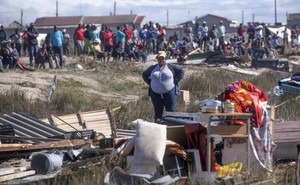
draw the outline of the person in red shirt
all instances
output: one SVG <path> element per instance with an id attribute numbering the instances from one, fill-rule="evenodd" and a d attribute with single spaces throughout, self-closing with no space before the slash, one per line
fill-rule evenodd
<path id="1" fill-rule="evenodd" d="M 294 48 L 295 46 L 296 43 L 297 45 L 297 37 L 296 30 L 295 26 L 292 26 L 291 33 L 291 47 Z"/>
<path id="2" fill-rule="evenodd" d="M 241 23 L 237 31 L 238 35 L 238 40 L 244 39 L 244 35 L 246 31 L 246 30 L 242 23 Z"/>
<path id="3" fill-rule="evenodd" d="M 158 30 L 157 39 L 157 44 L 158 42 L 157 47 L 157 51 L 165 50 L 166 47 L 165 42 L 166 33 L 164 29 L 162 28 L 160 24 L 157 23 L 157 32 Z"/>
<path id="4" fill-rule="evenodd" d="M 123 33 L 125 34 L 125 51 L 128 51 L 129 49 L 129 47 L 132 43 L 132 34 L 133 36 L 132 30 L 127 26 L 129 25 L 125 24 L 124 25 Z"/>
<path id="5" fill-rule="evenodd" d="M 28 35 L 26 30 L 25 30 L 22 36 L 22 40 L 23 50 L 23 55 L 27 57 L 28 42 Z"/>
<path id="6" fill-rule="evenodd" d="M 78 56 L 82 54 L 83 54 L 84 42 L 84 31 L 85 31 L 82 24 L 80 23 L 74 32 L 74 34 L 75 48 L 73 49 L 77 50 L 77 52 Z"/>
<path id="7" fill-rule="evenodd" d="M 107 26 L 105 26 L 104 29 L 103 38 L 104 36 L 104 44 L 105 52 L 108 58 L 107 61 L 109 61 L 109 59 L 113 51 L 114 41 L 114 35 L 111 29 Z"/>

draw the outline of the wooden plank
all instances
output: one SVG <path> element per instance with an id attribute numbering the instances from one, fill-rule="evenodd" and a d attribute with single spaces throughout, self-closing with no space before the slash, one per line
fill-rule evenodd
<path id="1" fill-rule="evenodd" d="M 104 116 L 82 116 L 84 120 L 90 120 L 88 121 L 97 120 L 106 120 L 110 118 L 106 115 L 102 115 Z"/>
<path id="2" fill-rule="evenodd" d="M 64 124 L 56 126 L 60 128 L 62 127 L 63 128 L 71 128 L 72 130 L 73 131 L 77 129 L 80 130 L 83 130 L 83 127 L 78 124 L 74 124 L 66 125 L 68 124 Z M 74 129 L 75 127 L 76 129 Z"/>
<path id="3" fill-rule="evenodd" d="M 53 122 L 51 123 L 55 126 L 57 126 L 57 119 L 52 115 L 50 115 L 50 119 L 51 119 L 50 123 Z"/>
<path id="4" fill-rule="evenodd" d="M 23 147 L 30 146 L 33 144 L 0 144 L 0 148 L 4 148 L 19 147 Z"/>
<path id="5" fill-rule="evenodd" d="M 85 122 L 82 116 L 81 112 L 78 112 L 77 115 L 79 121 L 80 122 L 78 123 L 82 125 L 86 123 Z"/>
<path id="6" fill-rule="evenodd" d="M 86 112 L 83 112 L 83 114 L 97 113 L 100 112 L 106 112 L 106 109 L 101 109 L 99 110 L 90 111 Z"/>
<path id="7" fill-rule="evenodd" d="M 75 125 L 74 124 L 70 126 L 71 125 L 67 125 L 66 124 L 57 126 L 59 128 L 64 128 L 70 131 L 83 130 L 82 126 L 78 125 L 79 124 Z"/>
<path id="8" fill-rule="evenodd" d="M 28 169 L 25 167 L 11 167 L 9 168 L 1 168 L 0 171 L 0 176 L 11 174 L 13 173 L 26 171 Z"/>
<path id="9" fill-rule="evenodd" d="M 104 111 L 97 111 L 83 112 L 82 113 L 83 116 L 88 115 L 102 115 L 106 114 L 106 110 L 102 110 Z"/>
<path id="10" fill-rule="evenodd" d="M 13 168 L 1 168 L 0 171 L 0 176 L 6 175 L 10 174 L 15 173 L 15 169 Z"/>
<path id="11" fill-rule="evenodd" d="M 116 124 L 114 112 L 109 110 L 110 109 L 107 109 L 107 113 L 109 116 L 111 122 L 109 123 L 111 123 L 110 126 L 112 127 L 113 131 L 113 137 L 116 138 L 117 137 Z"/>
<path id="12" fill-rule="evenodd" d="M 22 152 L 20 151 L 35 150 L 41 150 L 50 149 L 61 148 L 77 146 L 84 145 L 85 143 L 85 141 L 83 140 L 63 140 L 61 141 L 56 141 L 44 143 L 32 145 L 24 147 L 6 148 L 1 149 L 1 152 L 13 151 L 17 151 Z"/>
<path id="13" fill-rule="evenodd" d="M 11 180 L 25 177 L 33 175 L 35 175 L 35 171 L 33 170 L 29 170 L 31 171 L 27 171 L 14 174 L 11 174 L 3 176 L 0 177 L 0 182 L 3 182 Z"/>

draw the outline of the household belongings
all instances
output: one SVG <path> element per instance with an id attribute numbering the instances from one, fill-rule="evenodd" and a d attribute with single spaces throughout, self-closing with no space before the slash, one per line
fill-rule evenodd
<path id="1" fill-rule="evenodd" d="M 242 163 L 238 162 L 234 162 L 236 163 L 233 163 L 226 165 L 221 166 L 217 171 L 216 169 L 216 172 L 219 178 L 227 176 L 233 176 L 239 174 L 242 169 Z"/>
<path id="2" fill-rule="evenodd" d="M 231 100 L 227 99 L 224 103 L 223 101 L 221 105 L 222 109 L 222 112 L 225 113 L 231 113 L 235 112 L 235 103 L 229 101 Z"/>
<path id="3" fill-rule="evenodd" d="M 111 160 L 119 160 L 119 163 L 125 156 L 127 162 L 128 174 L 123 173 L 121 176 L 125 175 L 131 178 L 135 177 L 139 177 L 154 183 L 154 179 L 160 175 L 157 166 L 164 165 L 163 163 L 165 159 L 165 153 L 174 154 L 182 159 L 186 161 L 189 160 L 187 153 L 183 147 L 176 143 L 167 139 L 167 127 L 163 125 L 152 123 L 142 120 L 138 120 L 136 128 L 136 135 L 132 138 L 127 139 L 125 138 L 116 139 L 116 143 L 114 151 L 111 154 Z M 114 179 L 108 173 L 109 180 L 114 181 L 120 179 L 119 176 Z M 168 177 L 168 182 L 178 180 L 177 176 L 171 179 Z"/>
<path id="4" fill-rule="evenodd" d="M 201 107 L 202 111 L 203 112 L 212 113 L 216 113 L 221 112 L 221 101 L 216 100 L 212 99 L 209 99 L 209 101 L 208 99 L 202 108 Z"/>
<path id="5" fill-rule="evenodd" d="M 230 102 L 230 99 L 226 99 L 226 101 L 222 102 L 218 100 L 210 99 L 209 98 L 202 108 L 202 112 L 209 113 L 219 113 L 217 112 L 230 113 L 235 112 L 235 104 L 234 102 Z"/>
<path id="6" fill-rule="evenodd" d="M 225 90 L 223 93 L 223 99 L 225 100 L 229 99 L 230 101 L 235 103 L 236 107 L 235 106 L 236 112 L 252 113 L 252 116 L 250 118 L 251 132 L 250 143 L 253 150 L 254 155 L 262 167 L 269 171 L 272 171 L 272 153 L 273 147 L 272 142 L 270 120 L 269 114 L 266 107 L 267 105 L 267 98 L 265 93 L 249 82 L 241 80 L 233 82 L 225 88 Z M 234 124 L 244 124 L 246 123 L 240 122 L 234 122 Z"/>
<path id="7" fill-rule="evenodd" d="M 286 91 L 290 92 L 299 93 L 300 95 L 300 72 L 299 72 L 297 73 L 296 73 L 290 77 L 282 79 L 278 81 L 278 85 L 280 86 L 284 93 Z"/>

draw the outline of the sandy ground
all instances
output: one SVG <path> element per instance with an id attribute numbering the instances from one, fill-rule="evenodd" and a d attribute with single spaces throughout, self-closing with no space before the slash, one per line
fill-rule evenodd
<path id="1" fill-rule="evenodd" d="M 102 87 L 104 83 L 100 83 L 97 79 L 102 78 L 101 71 L 95 76 L 95 68 L 89 69 L 78 69 L 75 64 L 78 63 L 79 59 L 72 57 L 65 58 L 67 67 L 63 69 L 51 69 L 31 71 L 24 71 L 18 70 L 10 71 L 8 70 L 3 73 L 0 73 L 0 92 L 4 92 L 8 91 L 12 89 L 18 89 L 26 92 L 26 96 L 31 99 L 35 99 L 37 98 L 41 99 L 46 100 L 49 95 L 50 89 L 54 79 L 55 74 L 58 80 L 58 89 L 60 82 L 65 82 L 72 81 L 79 82 L 87 86 L 81 90 L 87 93 L 99 95 L 106 98 L 117 98 L 126 101 L 134 100 L 138 98 L 138 96 L 132 95 L 124 95 L 116 93 L 107 93 L 101 92 Z M 151 55 L 148 63 L 136 63 L 133 65 L 141 66 L 146 69 L 148 67 L 155 64 L 155 55 Z M 138 76 L 124 76 L 122 80 L 129 80 L 142 83 L 142 78 Z M 300 56 L 293 56 L 289 57 L 289 61 L 296 65 L 300 65 Z M 191 67 L 187 67 L 186 75 L 190 75 L 194 72 L 198 71 L 198 68 Z M 20 59 L 27 65 L 29 65 L 29 61 L 28 57 Z M 109 82 L 111 80 L 119 80 L 121 79 L 116 79 L 111 76 L 110 79 L 105 79 Z"/>
<path id="2" fill-rule="evenodd" d="M 78 63 L 78 58 L 71 57 L 65 58 L 66 62 L 66 68 L 62 69 L 48 69 L 32 71 L 23 71 L 18 69 L 11 71 L 7 69 L 4 73 L 0 73 L 0 92 L 5 92 L 9 91 L 13 89 L 17 89 L 26 92 L 26 96 L 31 99 L 35 99 L 37 98 L 41 99 L 46 100 L 49 95 L 51 86 L 54 80 L 54 76 L 57 76 L 58 84 L 59 89 L 59 82 L 65 82 L 72 81 L 79 82 L 88 87 L 81 89 L 86 93 L 94 94 L 99 95 L 106 98 L 117 98 L 125 101 L 130 100 L 134 100 L 138 98 L 138 96 L 132 95 L 123 95 L 116 93 L 105 93 L 101 92 L 102 85 L 97 78 L 101 78 L 101 72 L 99 72 L 99 76 L 91 73 L 97 69 L 78 69 L 75 64 Z M 129 76 L 125 76 L 123 80 L 142 81 L 141 77 Z M 134 64 L 137 65 L 143 65 L 145 68 L 155 63 L 153 55 L 150 62 L 144 63 Z M 20 58 L 25 65 L 29 65 L 29 60 L 26 56 L 26 58 Z M 119 80 L 117 79 L 108 79 L 111 80 Z"/>

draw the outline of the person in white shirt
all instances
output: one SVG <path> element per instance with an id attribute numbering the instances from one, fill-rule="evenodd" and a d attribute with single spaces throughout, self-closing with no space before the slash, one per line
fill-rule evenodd
<path id="1" fill-rule="evenodd" d="M 223 50 L 225 49 L 224 45 L 226 30 L 225 26 L 223 24 L 223 20 L 220 20 L 218 28 L 219 44 L 219 49 Z"/>

